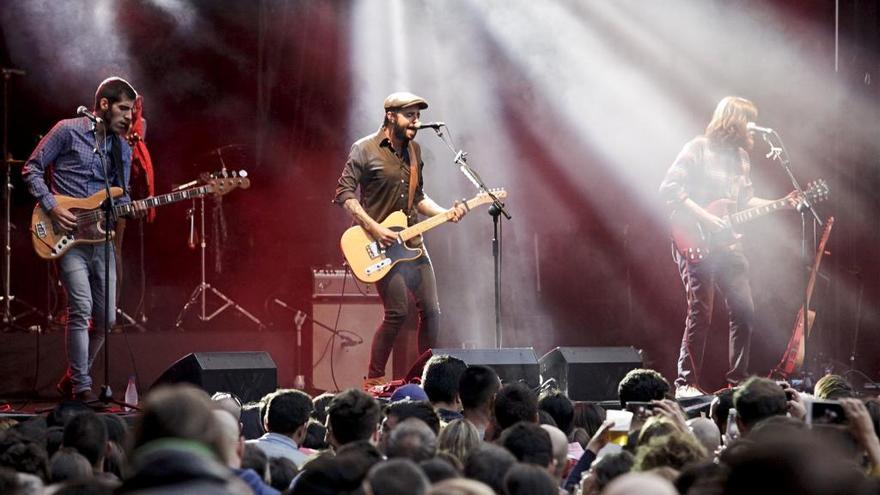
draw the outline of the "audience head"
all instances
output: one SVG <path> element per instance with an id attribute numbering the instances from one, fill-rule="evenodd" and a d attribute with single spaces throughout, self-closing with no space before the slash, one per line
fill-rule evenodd
<path id="1" fill-rule="evenodd" d="M 511 468 L 507 473 L 504 479 L 505 493 L 509 495 L 559 495 L 559 490 L 557 483 L 545 469 L 535 465 L 523 463 L 518 463 Z"/>
<path id="2" fill-rule="evenodd" d="M 426 401 L 420 401 L 402 400 L 389 404 L 385 409 L 385 418 L 382 422 L 382 431 L 383 435 L 390 434 L 397 424 L 408 418 L 416 418 L 421 420 L 426 424 L 434 431 L 435 435 L 440 433 L 440 419 L 436 411 L 430 403 Z"/>
<path id="3" fill-rule="evenodd" d="M 234 394 L 230 392 L 215 392 L 211 398 L 215 405 L 221 409 L 228 411 L 237 421 L 241 421 L 242 404 L 241 400 Z"/>
<path id="4" fill-rule="evenodd" d="M 449 453 L 462 462 L 466 459 L 468 454 L 480 445 L 482 441 L 479 433 L 475 426 L 469 421 L 462 419 L 457 419 L 450 422 L 440 433 L 438 437 L 438 450 Z"/>
<path id="5" fill-rule="evenodd" d="M 565 434 L 559 428 L 548 425 L 541 425 L 542 429 L 547 432 L 550 437 L 554 462 L 554 470 L 552 474 L 560 481 L 568 465 L 568 440 Z"/>
<path id="6" fill-rule="evenodd" d="M 485 443 L 471 452 L 465 460 L 464 473 L 466 477 L 486 484 L 499 494 L 504 493 L 504 478 L 507 472 L 517 461 L 513 454 L 504 448 L 493 444 Z"/>
<path id="7" fill-rule="evenodd" d="M 326 440 L 326 433 L 327 431 L 325 426 L 313 419 L 308 422 L 306 430 L 306 434 L 302 442 L 301 447 L 316 450 L 323 450 L 329 448 L 329 445 Z"/>
<path id="8" fill-rule="evenodd" d="M 378 463 L 371 468 L 364 482 L 367 493 L 374 495 L 392 495 L 405 494 L 421 495 L 427 492 L 430 482 L 419 466 L 409 459 L 390 459 L 385 462 Z"/>
<path id="9" fill-rule="evenodd" d="M 394 403 L 401 401 L 429 401 L 429 399 L 423 388 L 417 384 L 411 383 L 402 386 L 396 389 L 389 398 L 389 402 Z"/>
<path id="10" fill-rule="evenodd" d="M 75 449 L 71 447 L 61 447 L 51 458 L 49 464 L 49 481 L 52 483 L 60 483 L 65 481 L 86 478 L 94 476 L 91 463 L 81 454 Z"/>
<path id="11" fill-rule="evenodd" d="M 692 434 L 709 453 L 715 452 L 721 444 L 721 434 L 715 423 L 710 419 L 703 417 L 691 418 L 687 423 Z"/>
<path id="12" fill-rule="evenodd" d="M 428 495 L 493 495 L 505 493 L 502 491 L 496 491 L 484 483 L 475 480 L 462 478 L 446 479 L 438 483 L 429 488 Z"/>
<path id="13" fill-rule="evenodd" d="M 425 365 L 422 375 L 422 386 L 432 404 L 443 404 L 449 407 L 459 408 L 460 404 L 459 393 L 459 381 L 467 366 L 461 359 L 447 355 L 435 355 L 430 358 Z"/>
<path id="14" fill-rule="evenodd" d="M 649 416 L 640 429 L 637 441 L 639 446 L 647 444 L 651 439 L 669 434 L 678 430 L 678 426 L 673 421 L 666 417 L 662 416 Z"/>
<path id="15" fill-rule="evenodd" d="M 669 384 L 666 379 L 655 370 L 639 368 L 629 371 L 620 382 L 618 388 L 618 393 L 621 406 L 625 407 L 628 401 L 633 401 L 648 402 L 654 400 L 663 400 L 669 392 L 670 388 Z"/>
<path id="16" fill-rule="evenodd" d="M 329 405 L 327 422 L 328 432 L 328 440 L 332 447 L 336 449 L 348 443 L 361 440 L 370 440 L 374 442 L 378 440 L 378 428 L 381 412 L 380 406 L 376 400 L 365 392 L 355 389 L 349 389 L 334 396 Z"/>
<path id="17" fill-rule="evenodd" d="M 496 372 L 490 367 L 479 365 L 473 365 L 466 368 L 459 381 L 459 393 L 463 409 L 466 411 L 473 410 L 479 410 L 491 413 L 495 395 L 502 385 Z"/>
<path id="18" fill-rule="evenodd" d="M 599 494 L 614 479 L 631 471 L 635 462 L 633 455 L 625 450 L 618 453 L 608 454 L 597 460 L 591 467 L 588 474 L 582 479 L 582 492 L 586 495 Z"/>
<path id="19" fill-rule="evenodd" d="M 301 391 L 293 389 L 287 389 L 278 391 L 269 398 L 265 415 L 265 427 L 268 432 L 281 434 L 292 438 L 299 444 L 305 435 L 307 422 L 313 409 L 312 400 L 310 396 Z"/>
<path id="20" fill-rule="evenodd" d="M 518 461 L 531 464 L 536 464 L 546 469 L 550 468 L 553 464 L 553 450 L 550 435 L 540 426 L 534 423 L 524 422 L 519 422 L 503 431 L 498 443 L 512 453 Z"/>
<path id="21" fill-rule="evenodd" d="M 313 411 L 311 417 L 320 424 L 326 424 L 327 408 L 334 397 L 334 393 L 326 392 L 316 396 L 313 400 Z"/>
<path id="22" fill-rule="evenodd" d="M 507 428 L 520 421 L 525 421 L 535 423 L 538 417 L 538 408 L 536 396 L 528 386 L 522 383 L 513 383 L 502 386 L 497 393 L 494 406 L 494 411 L 497 422 L 502 430 Z"/>
<path id="23" fill-rule="evenodd" d="M 407 458 L 417 463 L 434 457 L 437 449 L 437 438 L 433 431 L 421 420 L 414 418 L 410 418 L 403 421 L 393 429 L 388 440 L 385 453 L 388 458 Z"/>
<path id="24" fill-rule="evenodd" d="M 335 456 L 329 453 L 324 454 L 306 464 L 298 477 L 291 494 L 333 494 L 355 492 L 360 488 L 370 468 L 382 460 L 381 454 L 370 442 L 362 440 L 347 443 L 337 449 Z"/>
<path id="25" fill-rule="evenodd" d="M 541 394 L 538 403 L 540 409 L 548 413 L 553 417 L 556 427 L 560 429 L 566 436 L 570 435 L 573 428 L 574 412 L 574 406 L 571 400 L 558 390 L 550 390 Z"/>
<path id="26" fill-rule="evenodd" d="M 0 435 L 0 466 L 11 468 L 20 473 L 27 473 L 44 480 L 48 478 L 48 457 L 43 446 L 13 430 L 10 430 Z"/>
<path id="27" fill-rule="evenodd" d="M 419 465 L 431 484 L 437 483 L 446 479 L 459 478 L 461 477 L 461 471 L 445 459 L 440 457 L 435 457 L 421 462 L 420 461 Z"/>
<path id="28" fill-rule="evenodd" d="M 170 438 L 188 440 L 202 444 L 212 450 L 219 460 L 223 454 L 223 446 L 218 427 L 213 417 L 214 407 L 207 393 L 189 384 L 179 384 L 155 388 L 147 396 L 143 406 L 143 411 L 135 426 L 131 448 L 135 450 L 153 441 Z"/>
<path id="29" fill-rule="evenodd" d="M 787 411 L 787 402 L 785 393 L 779 384 L 769 379 L 753 376 L 747 380 L 734 395 L 734 406 L 737 411 L 737 421 L 744 434 L 759 421 L 772 416 L 785 415 Z"/>
<path id="30" fill-rule="evenodd" d="M 252 443 L 245 443 L 241 461 L 241 469 L 245 470 L 250 469 L 256 472 L 262 479 L 266 479 L 269 472 L 269 463 L 268 458 L 263 449 Z"/>
<path id="31" fill-rule="evenodd" d="M 218 431 L 218 443 L 221 449 L 220 458 L 223 463 L 232 468 L 237 469 L 241 467 L 243 448 L 240 441 L 240 430 L 239 423 L 235 417 L 225 409 L 217 409 L 212 412 Z"/>
<path id="32" fill-rule="evenodd" d="M 269 478 L 271 481 L 270 485 L 278 491 L 283 492 L 288 489 L 291 483 L 299 471 L 295 463 L 290 459 L 283 457 L 274 457 L 269 460 L 269 468 L 270 474 Z"/>
<path id="33" fill-rule="evenodd" d="M 74 448 L 86 458 L 95 470 L 99 471 L 103 469 L 102 465 L 107 447 L 108 437 L 107 428 L 104 421 L 95 412 L 86 412 L 72 417 L 64 427 L 63 446 Z"/>
<path id="34" fill-rule="evenodd" d="M 660 476 L 650 473 L 633 473 L 631 472 L 620 476 L 612 481 L 601 494 L 606 495 L 628 495 L 632 494 L 647 495 L 679 495 L 673 484 Z"/>
<path id="35" fill-rule="evenodd" d="M 678 470 L 689 464 L 701 462 L 708 459 L 709 455 L 703 447 L 696 440 L 692 435 L 677 430 L 668 434 L 654 437 L 646 444 L 639 446 L 636 452 L 635 471 L 646 471 L 662 467 L 668 467 Z"/>
<path id="36" fill-rule="evenodd" d="M 858 396 L 855 391 L 845 378 L 839 375 L 829 374 L 820 378 L 816 383 L 814 387 L 814 395 L 817 399 L 826 400 L 837 400 L 843 398 L 850 398 Z"/>

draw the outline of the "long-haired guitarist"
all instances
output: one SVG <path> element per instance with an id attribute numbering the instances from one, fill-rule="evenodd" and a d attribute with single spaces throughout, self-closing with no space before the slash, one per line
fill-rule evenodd
<path id="1" fill-rule="evenodd" d="M 376 132 L 360 139 L 353 144 L 336 189 L 334 201 L 344 207 L 356 222 L 383 246 L 389 246 L 398 241 L 395 232 L 380 223 L 393 212 L 401 210 L 407 214 L 409 226 L 417 223 L 418 214 L 430 216 L 449 211 L 440 206 L 423 192 L 423 165 L 419 143 L 415 142 L 421 111 L 429 107 L 425 99 L 408 92 L 398 92 L 390 95 L 384 101 L 384 118 L 381 128 Z M 435 346 L 438 338 L 440 313 L 434 271 L 426 250 L 424 255 L 414 260 L 399 263 L 377 283 L 377 290 L 384 305 L 384 318 L 373 339 L 369 366 L 364 389 L 384 383 L 385 369 L 394 341 L 408 314 L 408 293 L 414 297 L 419 313 L 418 347 L 420 353 Z M 463 204 L 455 204 L 451 221 L 458 222 L 467 210 Z M 360 198 L 355 194 L 359 188 Z"/>
<path id="2" fill-rule="evenodd" d="M 748 376 L 750 341 L 755 321 L 755 310 L 748 278 L 748 262 L 736 237 L 730 236 L 727 242 L 711 242 L 712 235 L 722 238 L 730 226 L 724 218 L 725 213 L 732 213 L 743 208 L 766 205 L 773 201 L 754 197 L 751 179 L 749 153 L 753 149 L 754 138 L 747 128 L 747 123 L 756 121 L 757 107 L 749 100 L 729 95 L 719 102 L 704 134 L 686 143 L 667 173 L 659 188 L 662 196 L 674 212 L 673 253 L 687 295 L 687 313 L 677 366 L 676 397 L 700 395 L 697 360 L 694 345 L 698 337 L 704 337 L 710 326 L 716 285 L 725 299 L 729 313 L 729 366 L 726 376 L 728 382 L 735 385 Z M 691 229 L 684 228 L 681 235 L 676 235 L 675 224 L 690 224 Z M 793 194 L 786 197 L 793 205 L 797 200 Z"/>
<path id="3" fill-rule="evenodd" d="M 55 194 L 76 198 L 84 198 L 104 190 L 104 171 L 95 147 L 96 141 L 104 150 L 111 185 L 126 189 L 129 182 L 132 150 L 125 138 L 132 120 L 132 112 L 137 94 L 131 84 L 119 77 L 112 77 L 101 82 L 96 91 L 93 112 L 101 121 L 94 125 L 86 116 L 59 121 L 42 139 L 27 161 L 22 174 L 29 190 L 59 229 L 72 232 L 77 226 L 77 214 L 57 202 Z M 68 397 L 86 401 L 95 399 L 89 372 L 95 357 L 103 344 L 104 315 L 105 259 L 103 243 L 76 245 L 59 259 L 58 266 L 62 284 L 67 294 L 68 308 L 66 338 L 68 369 L 58 386 L 59 392 Z M 115 292 L 116 278 L 115 255 L 111 245 L 110 257 L 109 304 L 110 326 L 115 318 Z M 122 204 L 130 201 L 127 192 L 115 202 Z M 51 177 L 51 190 L 45 179 L 47 172 Z M 89 334 L 90 320 L 94 326 L 91 338 Z"/>

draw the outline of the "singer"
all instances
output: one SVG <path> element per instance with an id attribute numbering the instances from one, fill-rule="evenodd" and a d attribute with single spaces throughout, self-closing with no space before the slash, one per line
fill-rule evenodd
<path id="1" fill-rule="evenodd" d="M 413 140 L 417 134 L 421 112 L 429 106 L 425 99 L 408 92 L 398 92 L 390 95 L 384 101 L 384 118 L 381 128 L 376 132 L 360 139 L 353 144 L 337 185 L 334 202 L 344 207 L 355 221 L 384 246 L 398 242 L 395 232 L 379 224 L 393 211 L 403 210 L 408 218 L 408 226 L 417 223 L 418 214 L 430 216 L 448 211 L 440 206 L 423 192 L 423 163 L 419 144 Z M 412 294 L 419 312 L 418 344 L 420 353 L 437 345 L 440 311 L 432 262 L 425 248 L 424 255 L 414 260 L 398 263 L 389 274 L 377 283 L 377 290 L 384 305 L 384 318 L 373 339 L 369 366 L 364 385 L 364 390 L 385 383 L 385 369 L 395 339 L 409 312 L 408 293 Z M 465 205 L 456 203 L 453 207 L 453 222 L 458 222 L 466 213 Z M 417 246 L 423 242 L 420 237 L 408 242 Z M 360 199 L 355 193 L 360 188 Z"/>
<path id="2" fill-rule="evenodd" d="M 96 142 L 104 150 L 111 185 L 121 187 L 127 192 L 117 200 L 117 205 L 130 202 L 127 188 L 130 176 L 132 151 L 125 138 L 132 121 L 132 113 L 137 93 L 128 82 L 118 77 L 111 77 L 100 83 L 95 94 L 93 112 L 80 112 L 83 116 L 58 122 L 42 139 L 27 161 L 22 174 L 30 192 L 58 226 L 68 231 L 75 228 L 77 219 L 74 213 L 58 204 L 53 194 L 84 198 L 104 190 L 104 169 L 94 147 Z M 80 244 L 70 249 L 59 261 L 60 277 L 67 296 L 66 345 L 68 369 L 56 388 L 67 397 L 88 402 L 97 398 L 92 391 L 91 366 L 104 341 L 104 316 L 105 264 L 110 262 L 109 303 L 110 326 L 115 318 L 115 295 L 116 277 L 115 254 L 111 246 L 110 255 L 112 260 L 105 259 L 104 244 Z M 47 187 L 46 174 L 51 166 L 51 188 Z M 94 323 L 91 339 L 89 335 L 90 319 Z"/>
<path id="3" fill-rule="evenodd" d="M 729 95 L 719 102 L 704 134 L 686 143 L 659 186 L 660 193 L 675 215 L 690 219 L 701 238 L 729 230 L 729 225 L 722 217 L 709 211 L 710 205 L 719 200 L 733 206 L 734 210 L 768 204 L 773 201 L 754 197 L 750 173 L 749 152 L 753 149 L 754 139 L 746 126 L 757 118 L 757 108 L 750 100 Z M 735 240 L 728 245 L 710 250 L 705 257 L 697 257 L 678 246 L 674 231 L 672 252 L 685 288 L 687 300 L 687 313 L 677 366 L 676 397 L 690 397 L 704 394 L 699 387 L 700 366 L 694 362 L 696 337 L 704 337 L 710 326 L 716 285 L 724 298 L 729 312 L 729 368 L 726 374 L 727 383 L 735 385 L 748 376 L 750 342 L 755 322 L 755 310 L 748 278 L 748 261 L 744 255 L 741 241 Z M 788 201 L 797 201 L 791 193 Z"/>

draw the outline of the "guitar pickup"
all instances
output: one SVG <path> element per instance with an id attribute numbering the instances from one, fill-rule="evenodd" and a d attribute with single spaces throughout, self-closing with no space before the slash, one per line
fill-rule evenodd
<path id="1" fill-rule="evenodd" d="M 47 230 L 43 222 L 38 222 L 35 226 L 35 233 L 37 237 L 41 239 L 46 237 L 48 234 Z"/>
<path id="2" fill-rule="evenodd" d="M 374 259 L 380 256 L 384 253 L 384 249 L 380 245 L 378 242 L 374 242 L 367 244 L 366 248 L 367 254 L 370 259 Z"/>
<path id="3" fill-rule="evenodd" d="M 366 274 L 369 275 L 379 271 L 384 268 L 391 265 L 391 260 L 386 258 L 386 259 L 374 264 L 367 267 L 365 271 Z"/>

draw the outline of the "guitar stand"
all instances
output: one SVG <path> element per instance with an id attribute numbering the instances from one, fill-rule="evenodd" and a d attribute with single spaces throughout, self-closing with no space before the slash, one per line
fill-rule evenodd
<path id="1" fill-rule="evenodd" d="M 211 320 L 230 307 L 246 317 L 256 324 L 261 331 L 265 326 L 261 321 L 230 298 L 217 289 L 206 282 L 206 248 L 205 225 L 205 204 L 204 197 L 199 198 L 200 206 L 200 248 L 201 282 L 193 291 L 190 297 L 181 310 L 176 319 L 175 328 L 181 329 L 184 317 L 191 306 L 198 301 L 200 302 L 200 311 L 198 315 L 199 321 L 206 322 Z M 207 315 L 206 299 L 209 292 L 221 300 L 223 303 L 218 309 Z"/>

